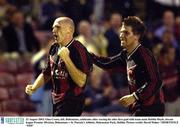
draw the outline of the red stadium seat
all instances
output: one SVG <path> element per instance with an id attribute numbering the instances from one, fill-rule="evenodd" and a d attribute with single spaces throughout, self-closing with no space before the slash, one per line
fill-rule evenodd
<path id="1" fill-rule="evenodd" d="M 5 88 L 0 88 L 0 101 L 5 100 L 7 100 L 9 97 L 8 90 Z"/>
<path id="2" fill-rule="evenodd" d="M 2 104 L 2 110 L 5 111 L 16 112 L 20 113 L 18 112 L 21 112 L 22 108 L 21 110 L 21 104 L 22 102 L 18 100 L 10 100 L 6 101 L 3 101 Z"/>
<path id="3" fill-rule="evenodd" d="M 16 112 L 12 112 L 6 111 L 8 112 L 0 112 L 0 116 L 18 116 L 20 115 Z"/>
<path id="4" fill-rule="evenodd" d="M 18 73 L 30 73 L 31 72 L 32 74 L 33 70 L 33 66 L 30 61 L 30 59 L 23 59 L 22 57 L 22 59 L 18 61 Z"/>
<path id="5" fill-rule="evenodd" d="M 0 72 L 7 72 L 7 67 L 5 63 L 5 61 L 0 61 Z"/>
<path id="6" fill-rule="evenodd" d="M 37 109 L 36 108 L 35 104 L 29 101 L 25 100 L 23 101 L 21 101 L 21 112 L 33 112 Z"/>
<path id="7" fill-rule="evenodd" d="M 0 113 L 2 110 L 2 104 L 0 102 Z"/>
<path id="8" fill-rule="evenodd" d="M 16 77 L 17 84 L 21 87 L 26 87 L 27 84 L 31 84 L 31 83 L 33 79 L 33 74 L 31 73 L 21 73 L 23 74 L 18 74 Z"/>
<path id="9" fill-rule="evenodd" d="M 13 87 L 9 89 L 9 94 L 11 99 L 25 100 L 26 98 L 25 89 L 22 88 L 24 87 Z"/>
<path id="10" fill-rule="evenodd" d="M 18 67 L 17 69 L 17 64 L 15 60 L 9 60 L 6 62 L 7 70 L 8 72 L 13 73 L 17 73 Z"/>
<path id="11" fill-rule="evenodd" d="M 0 72 L 5 72 L 16 73 L 17 71 L 17 64 L 15 60 L 3 60 L 5 61 L 1 61 L 0 64 Z"/>
<path id="12" fill-rule="evenodd" d="M 9 73 L 0 73 L 0 86 L 6 87 L 10 86 L 14 86 L 16 83 L 16 81 L 13 75 Z"/>
<path id="13" fill-rule="evenodd" d="M 2 104 L 2 111 L 8 111 L 21 113 L 24 112 L 30 112 L 35 111 L 35 105 L 32 103 L 28 101 L 24 100 L 25 101 L 21 100 L 13 99 L 14 100 L 3 101 Z"/>

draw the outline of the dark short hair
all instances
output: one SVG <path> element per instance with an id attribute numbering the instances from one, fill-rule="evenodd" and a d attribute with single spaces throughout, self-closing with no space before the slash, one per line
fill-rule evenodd
<path id="1" fill-rule="evenodd" d="M 135 16 L 129 16 L 126 18 L 124 18 L 124 22 L 123 20 L 124 25 L 132 27 L 132 30 L 134 34 L 140 35 L 140 40 L 143 38 L 146 28 L 142 20 L 139 18 Z"/>

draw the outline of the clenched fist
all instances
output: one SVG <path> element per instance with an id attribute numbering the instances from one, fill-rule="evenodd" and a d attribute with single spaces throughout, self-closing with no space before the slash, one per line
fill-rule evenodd
<path id="1" fill-rule="evenodd" d="M 68 57 L 69 57 L 69 53 L 70 53 L 68 48 L 67 47 L 63 47 L 58 51 L 58 56 L 59 54 L 60 58 L 64 60 Z"/>
<path id="2" fill-rule="evenodd" d="M 25 91 L 28 95 L 31 95 L 37 90 L 33 89 L 33 85 L 27 85 Z"/>
<path id="3" fill-rule="evenodd" d="M 119 103 L 125 107 L 127 107 L 134 103 L 136 100 L 133 94 L 128 95 L 124 96 L 123 97 L 119 99 Z"/>

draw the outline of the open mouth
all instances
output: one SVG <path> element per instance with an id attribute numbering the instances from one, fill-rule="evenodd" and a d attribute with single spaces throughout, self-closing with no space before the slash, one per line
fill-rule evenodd
<path id="1" fill-rule="evenodd" d="M 54 38 L 57 38 L 57 36 L 54 32 L 53 34 Z"/>
<path id="2" fill-rule="evenodd" d="M 57 41 L 58 36 L 55 34 L 53 34 L 54 40 Z"/>

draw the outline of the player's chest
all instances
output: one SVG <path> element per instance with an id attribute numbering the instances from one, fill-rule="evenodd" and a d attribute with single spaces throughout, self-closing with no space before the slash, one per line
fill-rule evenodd
<path id="1" fill-rule="evenodd" d="M 56 79 L 64 79 L 68 78 L 68 73 L 67 69 L 63 60 L 59 58 L 59 59 L 55 56 L 50 56 L 50 64 L 51 72 L 51 76 Z"/>
<path id="2" fill-rule="evenodd" d="M 138 75 L 138 77 L 140 77 L 146 74 L 144 73 L 146 72 L 144 67 L 143 69 L 143 66 L 142 66 L 140 61 L 132 59 L 129 59 L 127 62 L 127 75 L 130 76 L 134 76 Z"/>

